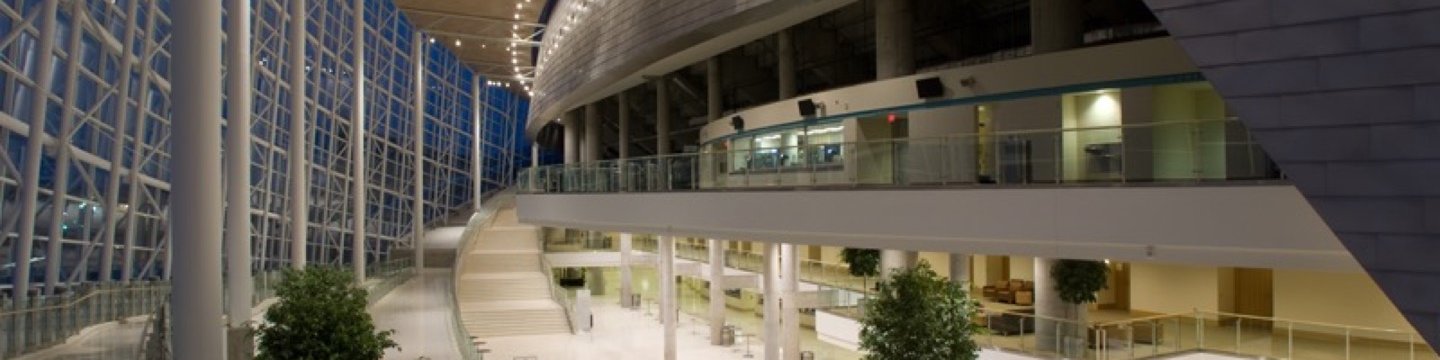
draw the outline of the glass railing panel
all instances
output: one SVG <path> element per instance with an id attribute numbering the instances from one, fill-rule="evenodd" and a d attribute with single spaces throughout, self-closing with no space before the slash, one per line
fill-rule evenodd
<path id="1" fill-rule="evenodd" d="M 872 186 L 884 187 L 953 185 L 1160 182 L 1182 182 L 1277 179 L 1281 176 L 1240 123 L 1230 119 L 1178 121 L 1134 125 L 1070 129 L 1046 129 L 841 143 L 787 145 L 768 148 L 747 148 L 692 154 L 681 154 L 541 167 L 527 172 L 521 188 L 530 193 L 661 192 L 721 188 Z"/>

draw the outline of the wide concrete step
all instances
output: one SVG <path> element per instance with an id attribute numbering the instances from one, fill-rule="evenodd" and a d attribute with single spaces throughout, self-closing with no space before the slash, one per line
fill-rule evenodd
<path id="1" fill-rule="evenodd" d="M 539 272 L 540 260 L 537 256 L 493 254 L 468 254 L 464 264 L 463 273 L 488 272 Z"/>
<path id="2" fill-rule="evenodd" d="M 475 241 L 472 249 L 479 250 L 539 250 L 538 233 L 535 229 L 525 228 L 491 228 L 480 233 Z"/>
<path id="3" fill-rule="evenodd" d="M 547 280 L 547 275 L 535 269 L 525 269 L 525 271 L 507 272 L 466 273 L 460 274 L 460 280 L 469 280 L 506 279 L 519 279 L 543 282 Z"/>
<path id="4" fill-rule="evenodd" d="M 477 285 L 474 281 L 466 282 L 457 290 L 457 297 L 462 301 L 526 300 L 550 300 L 550 287 L 543 283 L 537 284 L 533 281 L 515 280 L 503 280 L 501 281 L 492 281 L 485 285 Z"/>
<path id="5" fill-rule="evenodd" d="M 495 313 L 488 312 L 486 313 L 462 314 L 462 320 L 471 335 L 483 338 L 491 337 L 569 333 L 570 326 L 562 311 L 556 309 L 544 311 L 511 311 Z"/>

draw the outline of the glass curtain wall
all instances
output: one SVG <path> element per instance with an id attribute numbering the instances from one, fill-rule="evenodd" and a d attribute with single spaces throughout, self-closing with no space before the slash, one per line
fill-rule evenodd
<path id="1" fill-rule="evenodd" d="M 33 287 L 56 286 L 59 294 L 76 284 L 111 280 L 162 280 L 169 277 L 167 218 L 170 173 L 169 150 L 170 0 L 85 0 L 60 2 L 53 53 L 40 55 L 41 0 L 0 0 L 0 156 L 0 296 L 9 295 L 17 266 L 30 266 Z M 415 141 L 424 141 L 426 220 L 467 209 L 472 190 L 471 151 L 483 148 L 485 192 L 511 183 L 516 163 L 528 162 L 528 144 L 515 136 L 528 101 L 504 89 L 486 89 L 481 140 L 473 138 L 472 82 L 481 81 L 444 46 L 428 44 L 423 59 L 412 59 L 413 26 L 390 0 L 365 2 L 367 78 L 368 144 L 368 256 L 371 262 L 386 260 L 393 249 L 410 246 Z M 348 262 L 352 220 L 349 136 L 356 87 L 352 82 L 352 9 L 349 0 L 309 0 L 306 64 L 288 64 L 288 0 L 254 0 L 254 94 L 251 179 L 225 179 L 252 183 L 255 271 L 278 269 L 289 265 L 289 147 L 291 121 L 305 121 L 309 143 L 310 209 L 306 213 L 310 263 L 336 265 Z M 33 214 L 20 213 L 29 142 L 45 141 L 39 160 L 37 208 Z M 428 78 L 425 138 L 413 137 L 415 61 L 424 61 Z M 304 66 L 307 73 L 306 114 L 290 114 L 288 73 L 290 66 Z M 17 259 L 20 237 L 33 233 L 33 255 L 28 259 Z M 40 64 L 54 64 L 54 77 L 38 82 Z M 58 253 L 50 252 L 51 224 L 59 224 Z M 46 265 L 59 263 L 59 279 L 46 279 Z M 43 125 L 44 139 L 30 139 L 28 128 Z M 34 228 L 20 228 L 20 218 L 36 217 Z M 115 227 L 106 231 L 107 218 L 113 216 Z M 40 93 L 47 99 L 37 108 Z"/>

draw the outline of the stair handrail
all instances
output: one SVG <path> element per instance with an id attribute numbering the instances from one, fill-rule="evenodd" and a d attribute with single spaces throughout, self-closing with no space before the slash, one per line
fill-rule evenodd
<path id="1" fill-rule="evenodd" d="M 552 267 L 546 255 L 542 252 L 540 255 L 540 270 L 546 277 L 546 281 L 550 289 L 551 296 L 554 301 L 559 304 L 564 312 L 566 320 L 572 334 L 578 334 L 575 324 L 574 316 L 572 311 L 573 303 L 569 297 L 565 292 L 556 282 Z M 544 238 L 538 240 L 543 244 Z"/>

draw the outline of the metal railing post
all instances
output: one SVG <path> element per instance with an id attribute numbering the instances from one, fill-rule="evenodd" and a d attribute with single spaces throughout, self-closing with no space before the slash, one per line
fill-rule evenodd
<path id="1" fill-rule="evenodd" d="M 1287 324 L 1287 358 L 1294 359 L 1294 331 L 1293 333 L 1294 323 L 1289 321 Z"/>
<path id="2" fill-rule="evenodd" d="M 1242 339 L 1242 334 L 1243 330 L 1242 323 L 1243 318 L 1237 317 L 1235 326 L 1236 330 L 1235 341 L 1235 352 L 1240 354 L 1240 350 Z"/>

